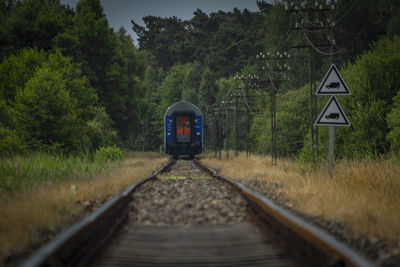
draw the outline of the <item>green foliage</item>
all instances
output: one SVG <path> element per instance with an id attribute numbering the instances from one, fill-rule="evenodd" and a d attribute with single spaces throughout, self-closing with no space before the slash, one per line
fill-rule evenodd
<path id="1" fill-rule="evenodd" d="M 260 63 L 255 63 L 255 55 L 261 52 L 289 51 L 290 46 L 304 44 L 304 36 L 288 29 L 299 21 L 299 14 L 285 12 L 281 1 L 271 4 L 264 1 L 257 2 L 259 12 L 235 9 L 207 14 L 198 9 L 190 20 L 149 16 L 144 18 L 145 28 L 133 22 L 133 28 L 139 37 L 139 53 L 123 27 L 116 33 L 110 28 L 100 0 L 79 0 L 75 11 L 54 0 L 36 0 L 12 1 L 0 0 L 0 154 L 20 153 L 25 149 L 36 149 L 72 153 L 120 144 L 132 149 L 138 149 L 144 142 L 144 149 L 158 149 L 162 141 L 163 115 L 168 106 L 178 101 L 186 100 L 198 105 L 205 115 L 208 106 L 230 100 L 229 95 L 233 92 L 242 92 L 241 83 L 230 78 L 237 72 L 244 75 L 255 74 L 265 79 Z M 367 0 L 358 5 L 348 0 L 336 1 L 335 34 L 338 47 L 346 47 L 345 52 L 334 57 L 337 67 L 347 63 L 341 71 L 353 94 L 340 100 L 352 124 L 351 128 L 337 128 L 337 156 L 385 153 L 390 149 L 399 149 L 400 65 L 398 28 L 400 9 L 399 1 L 383 1 Z M 304 84 L 308 83 L 308 50 L 296 50 L 288 61 L 290 81 L 282 83 L 277 98 L 277 138 L 279 155 L 301 155 L 306 159 L 309 155 L 309 93 Z M 251 124 L 251 146 L 253 150 L 262 153 L 270 150 L 270 99 L 268 93 L 263 92 L 259 99 L 247 99 L 247 103 L 260 112 L 247 117 L 239 113 L 239 147 L 244 149 L 247 122 Z M 320 65 L 316 67 L 316 77 L 322 77 L 329 63 L 327 58 L 316 54 L 314 58 Z M 233 126 L 228 124 L 232 118 L 231 114 L 221 120 L 228 129 L 225 136 L 229 142 L 233 141 Z M 326 150 L 326 128 L 320 130 L 320 148 L 322 155 Z M 363 53 L 371 41 L 376 41 L 386 34 L 391 37 L 372 44 L 371 50 Z M 324 44 L 323 38 L 315 33 L 314 42 Z M 318 14 L 313 14 L 314 19 L 326 20 Z"/>
<path id="2" fill-rule="evenodd" d="M 87 128 L 88 138 L 91 143 L 91 149 L 97 148 L 101 146 L 110 146 L 118 143 L 118 139 L 116 130 L 112 126 L 112 122 L 111 120 L 105 111 L 103 107 L 95 107 L 95 114 L 93 118 L 87 122 L 88 130 Z"/>
<path id="3" fill-rule="evenodd" d="M 195 11 L 192 19 L 188 21 L 183 21 L 175 17 L 169 18 L 163 18 L 151 16 L 143 17 L 146 27 L 141 26 L 132 21 L 133 25 L 133 29 L 139 37 L 139 44 L 140 48 L 152 52 L 157 61 L 157 65 L 167 70 L 176 64 L 183 64 L 196 61 L 207 67 L 219 76 L 226 76 L 240 70 L 241 66 L 248 62 L 250 58 L 254 58 L 256 53 L 262 49 L 261 43 L 259 41 L 260 34 L 263 30 L 262 20 L 263 16 L 259 13 L 251 13 L 246 9 L 241 11 L 235 7 L 232 12 L 225 12 L 221 11 L 208 15 L 199 9 Z"/>
<path id="4" fill-rule="evenodd" d="M 46 61 L 47 57 L 45 51 L 39 51 L 36 49 L 31 49 L 25 48 L 17 54 L 4 59 L 0 66 L 1 79 L 0 80 L 0 96 L 4 99 L 9 103 L 14 102 L 17 91 L 23 89 L 26 83 L 33 75 L 38 67 L 39 67 Z"/>
<path id="5" fill-rule="evenodd" d="M 362 56 L 358 57 L 354 64 L 349 64 L 342 73 L 347 84 L 352 92 L 351 96 L 341 98 L 340 100 L 352 124 L 349 129 L 344 129 L 338 133 L 338 142 L 340 146 L 338 150 L 345 155 L 372 153 L 382 153 L 388 151 L 390 147 L 387 137 L 390 131 L 387 120 L 386 119 L 393 107 L 393 100 L 400 90 L 400 36 L 393 39 L 385 38 L 373 44 L 370 51 L 365 52 Z M 395 120 L 392 114 L 389 120 L 393 123 Z"/>
<path id="6" fill-rule="evenodd" d="M 15 194 L 21 191 L 28 191 L 43 183 L 48 184 L 52 184 L 77 179 L 90 179 L 105 169 L 105 165 L 101 162 L 93 161 L 89 154 L 82 154 L 78 156 L 71 155 L 67 156 L 63 156 L 37 152 L 26 155 L 16 155 L 13 157 L 1 158 L 0 163 L 0 198 L 6 196 Z"/>
<path id="7" fill-rule="evenodd" d="M 165 111 L 168 107 L 176 102 L 181 101 L 182 97 L 183 85 L 185 78 L 188 72 L 188 66 L 184 65 L 176 64 L 178 65 L 173 66 L 170 70 L 166 76 L 159 89 L 160 91 L 161 102 L 160 109 L 160 114 L 164 114 Z"/>
<path id="8" fill-rule="evenodd" d="M 147 89 L 145 98 L 148 104 L 147 109 L 143 123 L 141 127 L 142 131 L 140 135 L 143 141 L 145 150 L 158 150 L 158 148 L 162 142 L 162 136 L 161 132 L 163 131 L 163 120 L 161 116 L 160 118 L 159 106 L 161 102 L 161 98 L 160 93 L 158 89 L 160 86 L 164 77 L 164 73 L 161 68 L 157 69 L 148 66 L 145 73 L 145 77 L 143 83 Z"/>
<path id="9" fill-rule="evenodd" d="M 190 64 L 186 64 L 187 68 L 187 73 L 183 81 L 182 98 L 182 100 L 188 101 L 196 105 L 197 105 L 199 100 L 198 97 L 200 84 L 202 79 L 201 75 L 203 72 L 203 68 L 200 62 L 195 61 L 194 63 Z"/>
<path id="10" fill-rule="evenodd" d="M 393 17 L 390 20 L 387 27 L 387 34 L 390 36 L 400 35 L 400 10 L 398 10 L 397 14 Z"/>
<path id="11" fill-rule="evenodd" d="M 60 48 L 64 55 L 70 56 L 77 62 L 81 62 L 83 74 L 87 76 L 92 86 L 98 89 L 100 98 L 103 100 L 105 93 L 105 89 L 107 78 L 107 74 L 110 70 L 110 64 L 113 60 L 116 50 L 116 41 L 112 30 L 108 26 L 108 22 L 103 12 L 103 9 L 99 0 L 81 0 L 76 7 L 76 11 L 70 24 L 66 25 L 67 29 L 55 37 L 54 43 L 56 47 Z"/>
<path id="12" fill-rule="evenodd" d="M 198 103 L 201 110 L 205 111 L 207 106 L 216 103 L 216 99 L 217 83 L 216 85 L 217 78 L 214 72 L 213 73 L 210 69 L 206 68 L 203 73 L 202 75 L 202 79 L 199 88 L 199 103 Z"/>
<path id="13" fill-rule="evenodd" d="M 4 6 L 1 11 L 0 37 L 1 41 L 0 46 L 0 60 L 11 55 L 16 53 L 20 50 L 26 48 L 34 48 L 43 49 L 47 51 L 51 50 L 53 38 L 58 34 L 64 31 L 65 25 L 69 24 L 69 17 L 72 11 L 65 6 L 61 5 L 59 1 L 49 0 L 38 0 L 10 1 L 2 0 L 0 5 Z"/>
<path id="14" fill-rule="evenodd" d="M 0 155 L 11 155 L 21 153 L 26 147 L 24 140 L 21 135 L 21 132 L 16 130 L 16 120 L 15 113 L 11 106 L 6 104 L 5 100 L 0 99 Z"/>
<path id="15" fill-rule="evenodd" d="M 220 103 L 222 101 L 226 101 L 229 97 L 232 92 L 237 88 L 237 81 L 236 81 L 232 78 L 222 78 L 217 81 L 216 82 L 217 90 L 216 99 L 216 103 Z"/>
<path id="16" fill-rule="evenodd" d="M 147 103 L 145 100 L 145 88 L 142 81 L 144 77 L 145 65 L 142 59 L 141 60 L 131 38 L 122 27 L 116 35 L 118 51 L 117 56 L 109 74 L 109 81 L 113 88 L 108 88 L 107 102 L 105 104 L 106 110 L 114 122 L 114 124 L 125 143 L 132 142 L 131 139 L 139 133 L 139 128 L 143 115 L 146 111 Z"/>
<path id="17" fill-rule="evenodd" d="M 33 148 L 37 148 L 44 147 L 45 149 L 56 150 L 60 149 L 69 152 L 73 150 L 79 150 L 86 146 L 88 141 L 86 136 L 82 134 L 83 128 L 76 111 L 77 104 L 77 100 L 71 96 L 70 92 L 67 90 L 65 81 L 60 73 L 56 70 L 45 67 L 41 67 L 27 83 L 25 89 L 19 92 L 16 98 L 15 108 L 21 129 L 25 132 L 25 136 L 29 139 Z"/>
<path id="18" fill-rule="evenodd" d="M 7 127 L 0 123 L 0 156 L 2 155 L 11 156 L 22 152 L 26 149 L 26 145 L 24 140 L 16 130 L 11 128 Z"/>
<path id="19" fill-rule="evenodd" d="M 111 161 L 118 160 L 122 160 L 123 158 L 122 152 L 120 148 L 113 146 L 108 146 L 106 147 L 101 147 L 95 151 L 94 156 L 95 163 L 96 162 L 104 163 L 108 163 Z"/>
<path id="20" fill-rule="evenodd" d="M 91 86 L 96 89 L 100 104 L 104 106 L 106 112 L 110 117 L 114 123 L 119 135 L 128 147 L 132 145 L 134 136 L 138 135 L 138 129 L 145 111 L 146 103 L 143 99 L 145 94 L 145 89 L 142 83 L 144 77 L 145 67 L 144 62 L 140 59 L 131 39 L 122 27 L 117 34 L 109 27 L 107 19 L 104 14 L 103 9 L 99 0 L 82 0 L 77 4 L 76 11 L 70 24 L 66 26 L 67 28 L 64 32 L 57 35 L 54 41 L 54 45 L 60 48 L 63 54 L 72 57 L 74 61 L 80 63 L 83 75 L 87 77 Z"/>
<path id="21" fill-rule="evenodd" d="M 335 36 L 338 44 L 342 47 L 346 46 L 347 52 L 337 55 L 342 63 L 349 60 L 353 60 L 369 48 L 371 41 L 377 41 L 387 34 L 392 35 L 397 31 L 393 27 L 397 26 L 398 16 L 400 9 L 400 2 L 391 0 L 387 1 L 367 0 L 363 0 L 362 3 L 357 3 L 351 0 L 341 0 L 336 2 L 336 14 L 344 14 L 336 21 Z"/>
<path id="22" fill-rule="evenodd" d="M 45 52 L 40 52 L 35 49 L 25 49 L 20 53 L 5 59 L 0 67 L 6 73 L 4 81 L 8 84 L 7 89 L 2 91 L 8 93 L 9 97 L 1 101 L 1 137 L 2 147 L 1 154 L 20 152 L 25 148 L 55 151 L 69 152 L 82 151 L 107 144 L 116 139 L 111 129 L 111 122 L 98 119 L 108 115 L 99 115 L 103 110 L 94 108 L 98 101 L 97 95 L 81 72 L 78 66 L 72 63 L 70 59 L 62 56 L 60 52 L 56 52 L 47 56 Z M 98 136 L 92 140 L 90 136 L 94 127 L 99 129 L 103 127 L 102 132 L 97 132 Z M 15 98 L 10 96 L 16 94 Z M 21 80 L 16 79 L 21 76 Z"/>
<path id="23" fill-rule="evenodd" d="M 309 131 L 309 110 L 308 103 L 309 91 L 308 87 L 305 86 L 297 90 L 288 91 L 287 93 L 277 95 L 276 99 L 277 105 L 277 123 L 276 127 L 277 141 L 277 151 L 278 155 L 283 156 L 297 155 L 303 148 L 308 139 L 306 137 Z M 266 102 L 266 107 L 259 106 L 264 112 L 256 115 L 252 125 L 251 133 L 254 142 L 253 146 L 256 152 L 260 153 L 264 153 L 267 151 L 271 151 L 271 123 L 270 100 L 270 96 L 266 94 L 265 96 Z"/>
<path id="24" fill-rule="evenodd" d="M 387 139 L 391 144 L 393 150 L 399 151 L 400 149 L 400 90 L 399 90 L 397 95 L 394 99 L 394 104 L 392 109 L 388 115 L 387 117 L 387 121 L 390 131 L 387 137 Z"/>

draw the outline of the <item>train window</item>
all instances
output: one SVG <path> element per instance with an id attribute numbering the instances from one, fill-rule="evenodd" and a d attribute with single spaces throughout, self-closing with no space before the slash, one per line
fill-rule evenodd
<path id="1" fill-rule="evenodd" d="M 178 119 L 176 124 L 178 129 L 180 129 L 182 127 L 182 123 L 181 119 Z"/>
<path id="2" fill-rule="evenodd" d="M 186 121 L 186 128 L 190 128 L 190 122 L 188 118 Z"/>

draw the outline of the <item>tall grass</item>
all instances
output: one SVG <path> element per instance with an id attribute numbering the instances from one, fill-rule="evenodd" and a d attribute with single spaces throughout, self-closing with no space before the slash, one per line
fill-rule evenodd
<path id="1" fill-rule="evenodd" d="M 10 257 L 20 254 L 33 246 L 37 247 L 42 242 L 44 233 L 57 231 L 71 223 L 75 219 L 85 215 L 85 203 L 96 202 L 100 203 L 121 192 L 134 182 L 149 175 L 168 161 L 168 157 L 157 153 L 130 153 L 124 153 L 124 160 L 107 164 L 102 159 L 100 162 L 91 160 L 87 155 L 65 157 L 36 153 L 31 155 L 5 159 L 1 163 L 1 177 L 13 177 L 13 188 L 8 185 L 1 187 L 7 195 L 0 198 L 0 267 Z"/>
<path id="2" fill-rule="evenodd" d="M 355 236 L 377 236 L 396 243 L 400 245 L 400 163 L 397 155 L 390 155 L 378 158 L 372 158 L 352 160 L 342 160 L 337 162 L 333 177 L 330 176 L 324 163 L 317 166 L 306 165 L 291 159 L 279 159 L 276 166 L 272 165 L 270 158 L 253 155 L 247 158 L 245 154 L 241 154 L 236 158 L 217 160 L 212 155 L 203 156 L 203 160 L 209 165 L 219 169 L 225 175 L 240 179 L 261 180 L 282 184 L 278 191 L 288 196 L 293 207 L 301 212 L 328 220 L 344 222 L 353 232 Z"/>
<path id="3" fill-rule="evenodd" d="M 90 154 L 85 154 L 77 156 L 64 156 L 48 154 L 43 152 L 37 152 L 27 155 L 20 155 L 8 158 L 2 158 L 0 162 L 0 198 L 7 196 L 14 195 L 18 192 L 31 190 L 39 185 L 46 184 L 53 184 L 62 181 L 66 181 L 70 179 L 76 179 L 89 178 L 107 168 L 107 165 L 100 161 L 92 161 Z"/>

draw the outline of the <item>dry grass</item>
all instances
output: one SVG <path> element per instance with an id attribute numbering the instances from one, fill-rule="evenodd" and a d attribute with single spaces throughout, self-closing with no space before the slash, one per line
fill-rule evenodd
<path id="1" fill-rule="evenodd" d="M 68 225 L 74 217 L 80 217 L 84 215 L 83 209 L 76 205 L 77 201 L 83 201 L 98 198 L 103 198 L 108 195 L 114 195 L 122 191 L 134 182 L 151 174 L 151 172 L 160 167 L 169 160 L 168 158 L 155 153 L 127 153 L 123 162 L 117 163 L 106 173 L 101 174 L 97 178 L 89 179 L 70 180 L 53 185 L 44 185 L 31 192 L 11 198 L 1 200 L 0 205 L 0 266 L 4 264 L 5 257 L 20 253 L 40 241 L 43 231 L 52 231 Z"/>
<path id="2" fill-rule="evenodd" d="M 343 161 L 336 164 L 334 178 L 330 178 L 325 166 L 315 168 L 300 165 L 296 161 L 288 159 L 278 159 L 278 166 L 272 166 L 270 158 L 252 155 L 248 159 L 244 153 L 235 158 L 218 160 L 211 155 L 203 156 L 202 160 L 210 166 L 220 169 L 224 175 L 240 179 L 252 179 L 265 180 L 282 184 L 284 188 L 278 189 L 289 196 L 292 205 L 299 211 L 312 215 L 319 216 L 327 220 L 334 220 L 344 222 L 354 231 L 356 237 L 360 235 L 365 236 L 377 236 L 394 242 L 400 245 L 400 162 L 393 157 L 377 160 Z"/>

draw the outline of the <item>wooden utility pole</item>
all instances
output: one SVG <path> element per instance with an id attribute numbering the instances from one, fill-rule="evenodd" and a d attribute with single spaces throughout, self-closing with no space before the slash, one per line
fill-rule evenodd
<path id="1" fill-rule="evenodd" d="M 226 158 L 229 158 L 229 148 L 230 150 L 229 143 L 229 115 L 230 103 L 231 105 L 232 101 L 222 101 L 221 103 L 224 105 L 225 117 L 226 122 L 225 127 L 224 135 L 225 139 L 225 148 Z"/>
<path id="2" fill-rule="evenodd" d="M 329 126 L 329 131 L 328 150 L 328 171 L 331 178 L 333 178 L 334 164 L 335 159 L 334 154 L 335 133 L 335 127 L 333 126 Z M 333 48 L 334 42 L 333 31 L 334 30 L 330 29 L 329 39 L 330 43 L 330 63 L 333 64 Z M 332 10 L 330 12 L 330 17 L 333 17 Z"/>
<path id="3" fill-rule="evenodd" d="M 271 128 L 271 152 L 272 164 L 276 166 L 277 156 L 277 137 L 276 130 L 277 126 L 276 113 L 276 95 L 280 86 L 282 82 L 287 81 L 286 75 L 281 73 L 290 69 L 285 62 L 291 57 L 286 52 L 282 53 L 277 52 L 276 55 L 270 55 L 270 53 L 265 54 L 261 52 L 255 58 L 262 60 L 263 64 L 262 68 L 264 71 L 266 76 L 266 80 L 259 80 L 257 84 L 263 88 L 269 87 L 270 98 Z M 273 61 L 274 63 L 270 62 Z"/>
<path id="4" fill-rule="evenodd" d="M 296 27 L 291 27 L 290 30 L 302 31 L 307 41 L 306 45 L 300 45 L 290 47 L 292 48 L 308 48 L 309 85 L 310 93 L 310 119 L 309 119 L 311 134 L 311 139 L 312 161 L 315 162 L 318 155 L 319 147 L 319 140 L 318 127 L 314 124 L 318 111 L 317 98 L 315 94 L 316 87 L 315 84 L 315 77 L 316 55 L 315 50 L 320 47 L 327 47 L 332 45 L 330 44 L 314 44 L 316 40 L 315 35 L 318 32 L 334 27 L 334 23 L 328 21 L 326 22 L 319 20 L 315 14 L 330 12 L 334 9 L 334 6 L 328 2 L 310 1 L 301 3 L 293 1 L 288 1 L 285 5 L 285 10 L 291 12 L 301 14 L 302 19 L 294 25 Z"/>
<path id="5" fill-rule="evenodd" d="M 235 157 L 239 156 L 238 155 L 238 124 L 237 107 L 237 98 L 235 94 L 233 94 L 234 104 L 234 123 L 235 141 Z"/>

